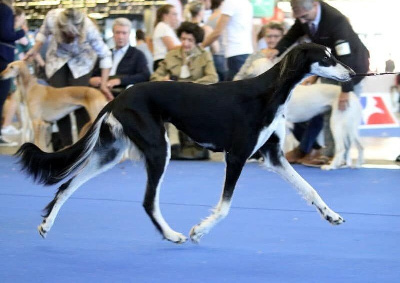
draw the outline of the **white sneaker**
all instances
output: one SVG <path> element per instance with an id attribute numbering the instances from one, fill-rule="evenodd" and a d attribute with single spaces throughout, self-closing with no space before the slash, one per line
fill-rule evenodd
<path id="1" fill-rule="evenodd" d="M 8 125 L 8 126 L 2 128 L 1 130 L 1 134 L 4 135 L 17 135 L 21 133 L 21 130 L 17 129 L 13 126 L 12 125 Z"/>
<path id="2" fill-rule="evenodd" d="M 17 146 L 18 144 L 18 143 L 14 141 L 10 141 L 1 136 L 0 137 L 0 147 L 10 147 Z"/>

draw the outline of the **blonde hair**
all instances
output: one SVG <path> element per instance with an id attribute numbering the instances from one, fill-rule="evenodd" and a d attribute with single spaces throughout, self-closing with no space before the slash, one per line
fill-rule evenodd
<path id="1" fill-rule="evenodd" d="M 55 35 L 57 42 L 63 42 L 63 32 L 67 33 L 72 34 L 78 37 L 80 43 L 84 41 L 85 37 L 84 26 L 85 28 L 85 20 L 86 16 L 83 12 L 77 9 L 73 8 L 67 8 L 58 15 L 57 22 L 57 27 Z"/>
<path id="2" fill-rule="evenodd" d="M 190 13 L 192 18 L 196 17 L 201 11 L 205 9 L 204 3 L 201 1 L 193 1 L 188 4 L 189 10 Z"/>

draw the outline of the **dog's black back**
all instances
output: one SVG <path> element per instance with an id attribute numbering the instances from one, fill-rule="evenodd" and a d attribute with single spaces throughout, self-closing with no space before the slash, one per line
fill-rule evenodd
<path id="1" fill-rule="evenodd" d="M 216 151 L 229 150 L 234 142 L 239 138 L 255 135 L 265 126 L 271 122 L 276 113 L 278 104 L 282 104 L 287 99 L 282 99 L 277 84 L 268 77 L 275 77 L 279 69 L 278 65 L 269 72 L 257 78 L 236 82 L 226 82 L 209 85 L 203 85 L 191 83 L 161 82 L 142 83 L 128 89 L 117 98 L 118 102 L 114 104 L 112 112 L 115 117 L 124 124 L 129 124 L 129 119 L 123 116 L 127 113 L 132 114 L 137 118 L 147 114 L 155 123 L 155 131 L 164 122 L 170 122 L 197 142 L 203 144 Z M 148 127 L 152 125 L 142 125 Z"/>

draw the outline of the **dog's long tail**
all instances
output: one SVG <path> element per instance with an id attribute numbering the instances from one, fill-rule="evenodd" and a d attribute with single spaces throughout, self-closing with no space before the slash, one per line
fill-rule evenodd
<path id="1" fill-rule="evenodd" d="M 107 105 L 100 113 L 91 127 L 85 135 L 77 142 L 73 145 L 65 149 L 58 152 L 50 153 L 43 152 L 42 150 L 32 143 L 26 143 L 22 145 L 15 155 L 18 157 L 18 162 L 27 174 L 33 177 L 34 181 L 46 185 L 51 185 L 59 182 L 68 176 L 82 165 L 87 160 L 96 144 L 98 140 L 101 126 L 104 120 L 109 114 Z"/>

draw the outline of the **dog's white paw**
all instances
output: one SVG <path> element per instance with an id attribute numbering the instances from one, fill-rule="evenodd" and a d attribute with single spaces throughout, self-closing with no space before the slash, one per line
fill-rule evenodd
<path id="1" fill-rule="evenodd" d="M 327 207 L 321 208 L 317 207 L 317 209 L 323 218 L 333 225 L 339 225 L 346 221 L 338 214 L 333 211 L 329 208 Z"/>
<path id="2" fill-rule="evenodd" d="M 326 165 L 322 165 L 321 168 L 323 170 L 327 170 L 325 171 L 336 169 L 336 167 L 332 166 L 334 165 L 328 164 Z"/>
<path id="3" fill-rule="evenodd" d="M 190 231 L 190 238 L 192 242 L 198 244 L 203 236 L 207 234 L 209 232 L 204 229 L 202 229 L 200 225 L 194 225 Z"/>
<path id="4" fill-rule="evenodd" d="M 167 240 L 177 244 L 182 244 L 186 242 L 187 241 L 187 237 L 180 233 L 171 231 L 171 232 L 164 234 L 164 238 Z"/>
<path id="5" fill-rule="evenodd" d="M 39 234 L 43 237 L 41 238 L 46 238 L 48 232 L 50 231 L 53 224 L 53 220 L 49 218 L 45 218 L 47 219 L 43 219 L 42 223 L 37 227 Z"/>
<path id="6" fill-rule="evenodd" d="M 48 232 L 43 226 L 44 226 L 43 222 L 42 224 L 40 224 L 37 228 L 40 235 L 43 239 L 45 239 L 47 235 L 47 231 Z"/>

